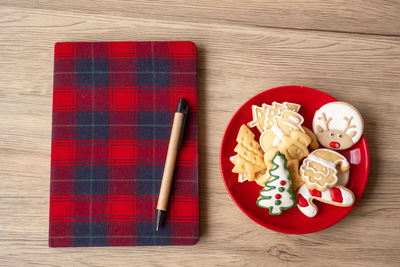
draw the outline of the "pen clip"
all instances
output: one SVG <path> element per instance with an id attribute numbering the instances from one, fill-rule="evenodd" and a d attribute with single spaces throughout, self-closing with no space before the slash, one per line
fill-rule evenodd
<path id="1" fill-rule="evenodd" d="M 179 112 L 183 114 L 184 116 L 180 133 L 179 143 L 178 146 L 178 150 L 180 150 L 182 143 L 184 130 L 185 128 L 186 120 L 188 113 L 189 108 L 185 99 L 184 98 L 180 98 L 178 103 L 176 112 Z"/>

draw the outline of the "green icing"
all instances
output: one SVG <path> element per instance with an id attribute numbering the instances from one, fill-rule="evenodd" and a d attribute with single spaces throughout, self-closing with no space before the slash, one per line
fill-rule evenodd
<path id="1" fill-rule="evenodd" d="M 275 163 L 275 157 L 279 157 L 279 156 L 283 157 L 284 161 L 283 167 L 289 172 L 288 179 L 291 180 L 291 177 L 289 169 L 287 167 L 287 161 L 285 156 L 278 151 L 275 155 L 272 160 L 274 167 L 272 170 L 269 170 L 272 179 L 268 181 L 265 183 L 265 187 L 264 189 L 260 191 L 260 196 L 257 200 L 256 204 L 260 207 L 262 208 L 269 209 L 269 214 L 272 215 L 278 215 L 282 214 L 282 211 L 288 209 L 293 208 L 297 204 L 293 194 L 291 191 L 292 184 L 288 187 L 286 191 L 290 193 L 290 197 L 293 201 L 293 205 L 291 206 L 286 207 L 284 206 L 279 208 L 281 212 L 277 213 L 272 213 L 272 206 L 268 207 L 260 205 L 261 204 L 259 202 L 263 199 L 271 199 L 271 196 L 261 196 L 261 192 L 267 192 L 276 189 L 276 187 L 268 184 L 272 182 L 280 178 L 279 177 L 272 174 L 271 173 L 271 172 L 279 167 L 280 166 Z M 276 200 L 275 203 L 276 206 L 278 206 L 283 202 L 280 200 Z M 278 187 L 278 191 L 281 192 L 285 191 L 284 187 Z"/>

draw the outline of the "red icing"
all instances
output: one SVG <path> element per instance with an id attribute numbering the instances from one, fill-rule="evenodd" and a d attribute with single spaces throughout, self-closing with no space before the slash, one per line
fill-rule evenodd
<path id="1" fill-rule="evenodd" d="M 307 200 L 300 194 L 298 194 L 298 201 L 297 201 L 299 206 L 302 207 L 307 207 L 309 204 Z"/>
<path id="2" fill-rule="evenodd" d="M 310 194 L 314 197 L 321 198 L 321 192 L 316 189 L 312 190 L 309 190 Z"/>
<path id="3" fill-rule="evenodd" d="M 339 148 L 340 146 L 341 145 L 337 142 L 330 142 L 330 147 L 335 148 Z"/>
<path id="4" fill-rule="evenodd" d="M 276 194 L 275 197 L 276 199 L 280 199 L 281 197 L 281 195 L 280 194 Z"/>
<path id="5" fill-rule="evenodd" d="M 338 203 L 342 203 L 343 202 L 343 198 L 340 188 L 334 187 L 330 189 L 330 192 L 332 200 L 333 201 Z"/>
<path id="6" fill-rule="evenodd" d="M 286 183 L 286 182 L 282 180 L 281 182 L 280 180 L 280 183 L 283 187 Z"/>

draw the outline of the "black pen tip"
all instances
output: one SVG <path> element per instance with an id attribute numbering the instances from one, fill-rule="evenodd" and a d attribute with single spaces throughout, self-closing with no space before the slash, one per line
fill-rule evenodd
<path id="1" fill-rule="evenodd" d="M 177 106 L 177 110 L 175 111 L 182 113 L 187 113 L 188 111 L 188 105 L 185 99 L 184 98 L 180 98 Z"/>
<path id="2" fill-rule="evenodd" d="M 156 227 L 156 231 L 158 231 L 162 223 L 163 218 L 165 213 L 165 211 L 161 210 L 157 210 L 157 218 Z"/>

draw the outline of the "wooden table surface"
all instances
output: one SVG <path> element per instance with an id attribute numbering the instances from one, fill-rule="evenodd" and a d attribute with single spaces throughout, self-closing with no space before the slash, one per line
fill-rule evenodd
<path id="1" fill-rule="evenodd" d="M 176 0 L 162 1 L 88 0 L 51 1 L 0 0 L 0 266 L 73 266 L 77 265 L 106 266 L 185 265 L 190 266 L 229 265 L 267 266 L 271 265 L 368 266 L 398 266 L 400 259 L 400 181 L 398 168 L 400 153 L 400 89 L 400 0 L 309 1 L 237 0 L 180 1 Z M 48 217 L 53 56 L 54 43 L 58 41 L 110 41 L 116 40 L 142 41 L 147 40 L 191 40 L 198 44 L 200 157 L 200 242 L 190 247 L 115 247 L 93 248 L 48 248 Z M 237 108 L 250 97 L 268 88 L 289 84 L 297 84 L 316 88 L 357 106 L 365 118 L 367 139 L 371 158 L 369 181 L 362 199 L 349 215 L 336 225 L 321 232 L 301 236 L 280 234 L 261 227 L 252 221 L 235 206 L 224 187 L 219 168 L 219 147 L 225 127 Z"/>

